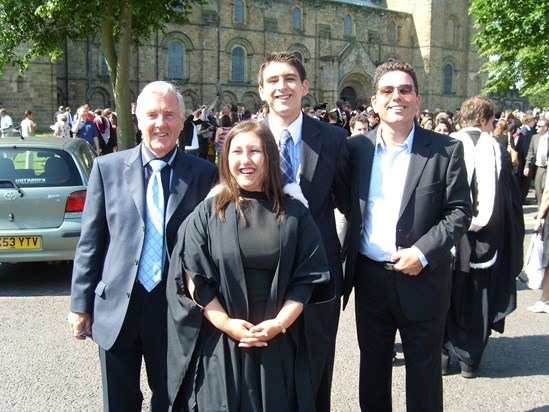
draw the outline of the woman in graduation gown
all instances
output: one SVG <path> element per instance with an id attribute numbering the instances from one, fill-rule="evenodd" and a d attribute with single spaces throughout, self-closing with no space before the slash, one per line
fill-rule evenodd
<path id="1" fill-rule="evenodd" d="M 285 194 L 281 184 L 278 147 L 268 127 L 261 123 L 246 121 L 234 127 L 227 136 L 222 151 L 220 167 L 220 183 L 215 194 L 201 203 L 182 225 L 170 265 L 168 284 L 169 320 L 169 336 L 168 375 L 170 400 L 174 411 L 314 411 L 319 377 L 328 352 L 329 331 L 325 329 L 324 313 L 330 313 L 335 294 L 319 296 L 315 286 L 330 282 L 327 261 L 319 232 L 305 205 Z"/>

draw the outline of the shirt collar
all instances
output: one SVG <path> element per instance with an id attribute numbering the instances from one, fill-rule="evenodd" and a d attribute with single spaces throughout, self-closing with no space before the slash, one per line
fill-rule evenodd
<path id="1" fill-rule="evenodd" d="M 413 144 L 415 129 L 416 125 L 414 123 L 410 132 L 406 139 L 402 144 L 398 144 L 397 147 L 405 150 L 408 154 L 411 153 L 411 149 Z M 387 145 L 383 140 L 381 136 L 381 129 L 379 126 L 377 129 L 375 147 L 376 145 L 376 150 L 387 150 Z"/>
<path id="2" fill-rule="evenodd" d="M 273 124 L 269 123 L 269 125 L 277 143 L 279 143 L 280 137 L 283 130 L 286 129 L 290 132 L 293 141 L 296 146 L 301 139 L 301 135 L 303 120 L 303 112 L 300 112 L 299 116 L 290 125 L 286 127 L 282 127 L 277 124 Z"/>
<path id="3" fill-rule="evenodd" d="M 141 157 L 143 166 L 146 166 L 151 160 L 158 159 L 165 161 L 172 168 L 175 160 L 176 150 L 177 152 L 177 145 L 169 152 L 164 156 L 160 158 L 157 158 L 148 147 L 144 144 L 142 144 Z"/>

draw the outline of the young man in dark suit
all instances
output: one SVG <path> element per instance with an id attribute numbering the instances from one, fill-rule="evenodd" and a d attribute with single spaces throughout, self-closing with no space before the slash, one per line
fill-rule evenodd
<path id="1" fill-rule="evenodd" d="M 79 340 L 91 336 L 99 346 L 103 386 L 104 407 L 106 411 L 141 411 L 143 396 L 140 389 L 140 375 L 142 358 L 146 363 L 148 382 L 152 390 L 151 411 L 167 411 L 169 406 L 167 391 L 167 317 L 166 278 L 169 256 L 175 244 L 177 230 L 185 218 L 206 195 L 217 180 L 217 168 L 205 160 L 186 154 L 176 146 L 178 137 L 183 127 L 184 102 L 182 97 L 170 83 L 154 82 L 145 87 L 138 98 L 136 111 L 143 140 L 140 145 L 132 149 L 111 154 L 96 159 L 91 173 L 82 221 L 82 231 L 75 258 L 72 282 L 69 323 L 72 334 Z M 153 212 L 157 231 L 157 242 L 150 242 Z M 156 249 L 157 253 L 150 269 L 145 265 Z M 151 203 L 155 204 L 160 213 L 151 211 Z M 165 166 L 156 172 L 156 163 Z M 156 178 L 154 191 L 150 184 Z M 153 282 L 146 278 L 154 274 Z"/>
<path id="2" fill-rule="evenodd" d="M 467 230 L 471 219 L 471 206 L 462 143 L 418 127 L 414 121 L 420 102 L 417 79 L 411 64 L 390 60 L 377 68 L 373 86 L 372 106 L 381 119 L 379 127 L 365 135 L 353 136 L 348 140 L 352 167 L 351 188 L 351 217 L 348 229 L 344 300 L 345 305 L 354 286 L 357 333 L 361 352 L 359 389 L 361 410 L 392 411 L 391 376 L 394 338 L 398 329 L 401 336 L 406 365 L 406 394 L 408 411 L 442 411 L 441 349 L 446 315 L 449 306 L 452 270 L 451 248 Z"/>
<path id="3" fill-rule="evenodd" d="M 304 66 L 296 56 L 288 52 L 275 52 L 266 57 L 259 70 L 258 80 L 260 97 L 269 105 L 269 112 L 266 121 L 280 146 L 282 134 L 289 133 L 288 146 L 291 169 L 289 183 L 298 183 L 302 193 L 307 200 L 309 209 L 320 231 L 329 262 L 331 276 L 333 280 L 331 293 L 324 291 L 327 298 L 335 296 L 337 301 L 332 316 L 327 320 L 331 334 L 330 360 L 325 367 L 317 397 L 317 411 L 326 411 L 330 409 L 330 397 L 336 334 L 340 310 L 340 297 L 342 292 L 343 276 L 341 253 L 341 246 L 336 230 L 334 215 L 335 206 L 346 215 L 349 211 L 349 181 L 350 165 L 345 130 L 316 120 L 304 114 L 301 109 L 301 99 L 308 94 L 308 82 Z"/>

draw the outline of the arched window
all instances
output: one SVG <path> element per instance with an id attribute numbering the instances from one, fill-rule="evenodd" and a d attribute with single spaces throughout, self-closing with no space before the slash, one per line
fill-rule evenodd
<path id="1" fill-rule="evenodd" d="M 101 61 L 101 76 L 105 77 L 109 77 L 109 73 L 108 68 L 106 61 L 105 56 L 102 56 Z"/>
<path id="2" fill-rule="evenodd" d="M 456 36 L 455 23 L 454 19 L 449 18 L 446 24 L 446 41 L 447 45 L 451 46 L 455 46 L 456 44 Z"/>
<path id="3" fill-rule="evenodd" d="M 387 31 L 388 39 L 390 43 L 395 43 L 396 41 L 396 26 L 394 22 L 390 22 L 388 26 Z"/>
<path id="4" fill-rule="evenodd" d="M 184 66 L 185 52 L 184 45 L 179 41 L 173 41 L 168 44 L 168 78 L 175 79 L 184 79 Z"/>
<path id="5" fill-rule="evenodd" d="M 452 65 L 448 63 L 444 66 L 443 79 L 443 94 L 451 94 L 452 92 L 453 79 L 454 71 Z"/>
<path id="6" fill-rule="evenodd" d="M 347 15 L 346 15 L 344 19 L 344 35 L 347 36 L 351 36 L 352 34 L 352 21 L 351 16 Z"/>
<path id="7" fill-rule="evenodd" d="M 232 73 L 231 80 L 234 82 L 244 82 L 245 77 L 244 68 L 245 55 L 244 51 L 242 47 L 235 47 L 232 51 L 231 61 L 232 63 Z"/>
<path id="8" fill-rule="evenodd" d="M 233 13 L 233 18 L 235 23 L 244 23 L 244 4 L 242 0 L 236 0 L 234 4 Z"/>
<path id="9" fill-rule="evenodd" d="M 301 9 L 297 7 L 296 6 L 293 10 L 292 21 L 292 26 L 293 30 L 301 30 Z"/>
<path id="10" fill-rule="evenodd" d="M 297 51 L 293 51 L 293 54 L 303 63 L 304 63 L 304 59 L 302 53 L 296 50 Z"/>
<path id="11" fill-rule="evenodd" d="M 347 86 L 341 91 L 340 98 L 342 100 L 350 103 L 352 107 L 355 107 L 356 105 L 357 94 L 354 88 L 349 86 Z"/>

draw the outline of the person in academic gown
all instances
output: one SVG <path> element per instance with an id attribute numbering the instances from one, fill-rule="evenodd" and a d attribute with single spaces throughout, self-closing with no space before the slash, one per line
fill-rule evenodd
<path id="1" fill-rule="evenodd" d="M 491 100 L 482 96 L 475 96 L 463 102 L 460 111 L 461 131 L 450 135 L 464 144 L 465 160 L 473 207 L 473 218 L 468 231 L 458 244 L 452 286 L 451 303 L 447 318 L 445 337 L 442 352 L 442 374 L 449 374 L 450 353 L 455 352 L 459 361 L 462 377 L 475 378 L 492 329 L 502 333 L 504 329 L 504 318 L 516 308 L 516 278 L 521 271 L 523 262 L 523 252 L 524 226 L 519 185 L 514 177 L 510 156 L 506 150 L 501 150 L 497 142 L 490 134 L 497 109 Z"/>
<path id="2" fill-rule="evenodd" d="M 230 131 L 223 147 L 220 169 L 221 183 L 214 194 L 201 203 L 180 229 L 171 263 L 167 290 L 169 310 L 168 380 L 170 401 L 174 411 L 314 411 L 321 373 L 327 360 L 330 336 L 324 317 L 332 311 L 335 303 L 335 288 L 326 296 L 319 296 L 315 286 L 331 282 L 327 260 L 318 229 L 305 205 L 283 193 L 297 190 L 293 195 L 305 202 L 297 183 L 282 189 L 278 147 L 267 125 L 245 120 Z"/>

